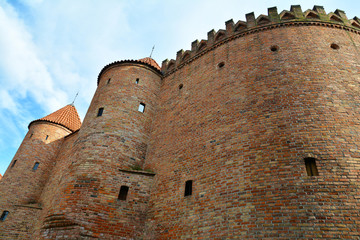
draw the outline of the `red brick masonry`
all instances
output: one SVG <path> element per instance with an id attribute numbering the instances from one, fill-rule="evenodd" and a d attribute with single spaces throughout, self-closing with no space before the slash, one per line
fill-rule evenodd
<path id="1" fill-rule="evenodd" d="M 270 8 L 267 15 L 246 14 L 246 22 L 226 21 L 226 29 L 208 32 L 208 40 L 194 41 L 190 50 L 178 52 L 176 60 L 164 61 L 161 68 L 151 59 L 117 61 L 106 66 L 99 73 L 98 86 L 83 123 L 78 131 L 53 121 L 35 121 L 30 126 L 29 131 L 0 183 L 0 212 L 9 211 L 7 218 L 0 222 L 0 239 L 358 239 L 360 235 L 360 111 L 359 85 L 360 79 L 360 22 L 358 18 L 350 19 L 340 10 L 327 14 L 321 6 L 303 12 L 299 6 L 292 6 L 290 11 L 277 12 L 276 8 Z M 185 182 L 192 180 L 190 194 L 185 197 Z M 145 106 L 144 112 L 137 111 L 140 104 Z M 32 169 L 36 162 L 41 163 L 36 171 Z"/>

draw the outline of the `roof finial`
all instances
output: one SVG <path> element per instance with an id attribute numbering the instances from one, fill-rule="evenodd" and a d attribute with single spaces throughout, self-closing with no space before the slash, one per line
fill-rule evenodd
<path id="1" fill-rule="evenodd" d="M 152 48 L 152 49 L 151 53 L 149 57 L 151 58 L 153 51 L 155 47 L 155 44 Z"/>
<path id="2" fill-rule="evenodd" d="M 77 97 L 79 92 L 77 92 L 72 103 L 70 104 L 73 105 L 74 105 L 74 103 Z"/>

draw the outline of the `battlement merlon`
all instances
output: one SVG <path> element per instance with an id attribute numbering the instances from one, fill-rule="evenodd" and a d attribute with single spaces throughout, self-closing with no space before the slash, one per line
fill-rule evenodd
<path id="1" fill-rule="evenodd" d="M 174 59 L 169 60 L 167 59 L 162 62 L 161 72 L 165 75 L 170 74 L 199 56 L 232 38 L 247 32 L 253 31 L 257 29 L 265 29 L 271 25 L 281 25 L 284 23 L 313 23 L 322 22 L 333 25 L 341 25 L 355 30 L 360 31 L 360 20 L 357 16 L 349 20 L 344 11 L 337 9 L 333 12 L 327 14 L 322 6 L 315 5 L 313 9 L 309 9 L 305 11 L 302 10 L 300 5 L 292 5 L 290 11 L 284 10 L 279 14 L 276 7 L 268 8 L 268 15 L 260 15 L 256 18 L 253 12 L 249 13 L 245 15 L 246 21 L 239 20 L 236 25 L 232 19 L 225 22 L 225 29 L 221 29 L 217 31 L 212 30 L 207 33 L 207 40 L 202 40 L 200 41 L 196 40 L 191 43 L 191 50 L 178 50 L 175 61 Z"/>

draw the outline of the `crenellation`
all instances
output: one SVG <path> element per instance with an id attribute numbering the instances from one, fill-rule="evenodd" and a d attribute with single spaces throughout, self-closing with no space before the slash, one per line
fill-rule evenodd
<path id="1" fill-rule="evenodd" d="M 290 11 L 294 14 L 295 18 L 299 19 L 303 19 L 304 17 L 304 11 L 303 13 L 302 9 L 300 5 L 291 5 Z"/>
<path id="2" fill-rule="evenodd" d="M 162 61 L 161 70 L 163 73 L 166 72 L 166 71 L 168 67 L 169 61 L 170 60 L 166 59 Z"/>
<path id="3" fill-rule="evenodd" d="M 197 53 L 199 44 L 199 42 L 200 41 L 196 40 L 192 42 L 191 45 L 191 51 L 193 57 L 196 53 Z"/>
<path id="4" fill-rule="evenodd" d="M 313 10 L 314 11 L 316 12 L 320 15 L 327 15 L 325 11 L 323 6 L 314 5 Z"/>
<path id="5" fill-rule="evenodd" d="M 226 36 L 230 36 L 234 33 L 234 29 L 235 25 L 233 19 L 231 19 L 225 22 L 226 30 Z"/>
<path id="6" fill-rule="evenodd" d="M 214 29 L 210 30 L 207 34 L 207 45 L 210 46 L 214 43 L 215 39 L 215 35 L 216 33 Z"/>
<path id="7" fill-rule="evenodd" d="M 270 20 L 270 21 L 275 23 L 280 22 L 280 17 L 277 10 L 277 7 L 270 7 L 272 8 L 268 8 L 268 16 Z"/>
<path id="8" fill-rule="evenodd" d="M 287 25 L 277 25 L 279 24 L 289 22 L 293 22 L 301 25 L 306 23 L 309 26 L 309 21 L 318 25 L 315 21 L 327 23 L 331 22 L 345 25 L 346 26 L 360 28 L 360 23 L 358 18 L 354 18 L 353 20 L 348 20 L 344 11 L 338 9 L 334 12 L 327 14 L 322 6 L 315 5 L 312 10 L 309 9 L 303 12 L 300 5 L 292 5 L 289 11 L 284 9 L 279 15 L 276 7 L 268 8 L 268 15 L 261 14 L 256 19 L 253 12 L 246 14 L 246 22 L 239 20 L 235 25 L 232 19 L 226 22 L 225 21 L 226 30 L 221 29 L 217 31 L 212 30 L 207 33 L 208 39 L 199 41 L 198 40 L 194 41 L 191 45 L 190 57 L 183 57 L 184 51 L 180 53 L 180 58 L 176 60 L 175 65 L 172 67 L 167 66 L 163 72 L 164 74 L 168 74 L 170 70 L 177 68 L 181 64 L 194 57 L 205 49 L 212 49 L 215 43 L 222 42 L 226 42 L 228 39 L 247 31 L 251 31 L 256 28 L 262 29 L 261 28 L 268 25 L 275 26 L 289 26 Z M 328 26 L 323 24 L 319 24 L 322 26 Z M 329 26 L 334 27 L 334 25 L 329 25 Z"/>
<path id="9" fill-rule="evenodd" d="M 279 19 L 280 17 L 281 21 L 288 20 L 296 19 L 295 14 L 293 12 L 285 10 L 284 10 L 279 14 Z"/>
<path id="10" fill-rule="evenodd" d="M 234 32 L 240 32 L 247 29 L 247 23 L 244 21 L 240 20 L 235 24 L 234 28 Z"/>
<path id="11" fill-rule="evenodd" d="M 178 65 L 182 62 L 184 51 L 183 49 L 182 49 L 178 51 L 176 55 L 176 65 Z"/>
<path id="12" fill-rule="evenodd" d="M 320 19 L 319 14 L 313 10 L 309 9 L 305 11 L 304 14 L 305 18 L 311 20 Z"/>
<path id="13" fill-rule="evenodd" d="M 348 20 L 348 19 L 344 11 L 342 10 L 336 9 L 336 11 L 334 13 L 344 20 Z"/>
<path id="14" fill-rule="evenodd" d="M 256 26 L 256 21 L 255 17 L 254 12 L 250 12 L 252 13 L 249 13 L 245 15 L 246 17 L 247 28 L 251 28 Z"/>
<path id="15" fill-rule="evenodd" d="M 217 42 L 225 38 L 226 34 L 226 30 L 221 29 L 217 31 L 214 38 L 214 42 Z"/>
<path id="16" fill-rule="evenodd" d="M 258 26 L 267 24 L 271 23 L 270 18 L 266 15 L 260 14 L 262 15 L 259 15 L 256 19 L 256 25 Z"/>

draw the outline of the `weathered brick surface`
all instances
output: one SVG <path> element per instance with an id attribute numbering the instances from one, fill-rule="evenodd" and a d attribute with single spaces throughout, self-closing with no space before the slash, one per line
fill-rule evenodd
<path id="1" fill-rule="evenodd" d="M 52 170 L 57 152 L 58 152 L 63 141 L 63 137 L 69 134 L 70 131 L 58 125 L 46 122 L 37 122 L 31 124 L 28 132 L 3 177 L 0 186 L 0 214 L 5 210 L 10 212 L 8 217 L 5 222 L 0 223 L 0 238 L 7 236 L 11 239 L 15 239 L 15 236 L 19 236 L 19 239 L 26 239 L 23 234 L 28 234 L 32 235 L 33 230 L 32 226 L 37 223 L 38 217 L 42 204 L 39 198 Z M 37 170 L 33 170 L 34 165 L 37 161 L 39 164 Z M 14 230 L 17 225 L 19 230 Z M 16 159 L 15 166 L 13 164 Z"/>
<path id="2" fill-rule="evenodd" d="M 258 32 L 227 42 L 164 78 L 160 98 L 161 103 L 157 113 L 147 157 L 147 166 L 157 173 L 151 197 L 151 212 L 148 222 L 152 235 L 149 239 L 173 239 L 188 238 L 211 239 L 280 238 L 284 239 L 309 238 L 341 239 L 348 238 L 356 239 L 360 236 L 359 191 L 359 120 L 358 107 L 360 103 L 358 86 L 360 65 L 358 49 L 360 45 L 359 35 L 336 29 L 314 26 L 295 26 Z M 320 176 L 307 177 L 303 158 L 310 156 L 317 158 Z M 185 180 L 194 180 L 193 196 L 184 197 Z M 334 42 L 341 46 L 337 51 L 329 47 Z M 269 49 L 276 44 L 280 49 L 274 53 Z M 222 69 L 216 66 L 221 62 L 226 63 Z M 179 90 L 180 83 L 184 87 Z"/>
<path id="3" fill-rule="evenodd" d="M 123 63 L 104 72 L 85 119 L 83 125 L 70 144 L 66 145 L 68 150 L 58 159 L 59 163 L 67 162 L 63 172 L 57 176 L 62 179 L 49 184 L 50 193 L 45 195 L 54 195 L 53 203 L 49 205 L 49 224 L 41 234 L 46 239 L 50 239 L 56 236 L 68 236 L 75 237 L 80 235 L 111 239 L 118 239 L 122 236 L 137 238 L 142 234 L 147 210 L 147 205 L 153 178 L 153 174 L 134 172 L 122 172 L 118 169 L 141 169 L 144 162 L 151 124 L 155 110 L 157 97 L 160 86 L 160 75 L 145 65 Z M 61 216 L 63 222 L 75 224 L 82 229 L 74 231 L 72 226 L 67 229 L 52 227 L 51 222 L 51 215 Z M 126 201 L 117 200 L 121 185 L 129 186 L 129 195 Z M 138 106 L 141 102 L 146 104 L 144 113 L 138 112 Z M 104 108 L 102 116 L 96 116 L 100 107 Z M 53 189 L 60 184 L 61 188 Z M 138 77 L 139 83 L 135 84 Z"/>
<path id="4" fill-rule="evenodd" d="M 2 199 L 16 200 L 16 204 L 6 205 L 4 200 L 0 204 L 11 212 L 8 219 L 0 224 L 3 238 L 16 239 L 269 239 L 358 239 L 360 235 L 360 182 L 359 112 L 360 33 L 357 19 L 347 20 L 342 11 L 326 14 L 321 7 L 316 6 L 313 11 L 302 12 L 298 6 L 293 6 L 291 10 L 278 15 L 275 8 L 269 9 L 269 15 L 256 18 L 251 14 L 247 14 L 247 22 L 226 22 L 226 30 L 208 33 L 208 41 L 193 42 L 191 51 L 179 51 L 176 60 L 164 61 L 161 75 L 150 62 L 126 61 L 110 64 L 101 71 L 98 81 L 99 85 L 80 130 L 58 141 L 56 148 L 44 149 L 44 144 L 31 146 L 26 137 L 15 158 L 25 156 L 32 160 L 43 153 L 47 160 L 56 158 L 56 165 L 39 180 L 26 173 L 26 182 L 22 177 L 29 164 L 25 161 L 16 172 L 10 167 L 0 184 Z M 304 158 L 316 158 L 319 176 L 307 176 Z M 183 197 L 186 180 L 193 180 L 192 195 Z M 120 186 L 129 186 L 127 200 L 118 200 Z M 43 209 L 30 204 L 27 199 L 37 199 Z M 147 104 L 143 114 L 137 111 L 140 102 Z M 55 125 L 48 124 L 38 128 L 40 132 Z M 98 108 L 104 108 L 103 115 L 97 116 Z M 36 216 L 37 221 L 29 222 L 30 215 Z M 16 194 L 16 188 L 25 192 Z M 61 144 L 61 149 L 56 155 L 56 150 Z M 331 48 L 335 43 L 339 49 Z"/>

